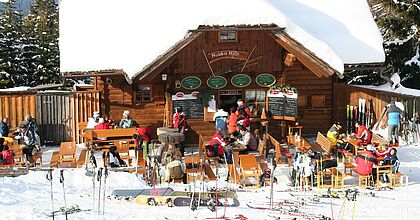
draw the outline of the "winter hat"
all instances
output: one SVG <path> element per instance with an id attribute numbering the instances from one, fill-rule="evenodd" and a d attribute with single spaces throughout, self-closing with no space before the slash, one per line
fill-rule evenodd
<path id="1" fill-rule="evenodd" d="M 104 123 L 104 118 L 99 118 L 99 122 L 98 120 L 99 123 Z"/>
<path id="2" fill-rule="evenodd" d="M 243 101 L 240 99 L 238 99 L 237 102 L 238 106 L 239 106 L 243 105 Z"/>
<path id="3" fill-rule="evenodd" d="M 123 113 L 124 116 L 128 117 L 130 114 L 131 113 L 127 110 L 126 109 Z"/>
<path id="4" fill-rule="evenodd" d="M 25 118 L 26 121 L 29 121 L 33 118 L 29 115 L 26 115 Z"/>
<path id="5" fill-rule="evenodd" d="M 375 147 L 373 145 L 369 144 L 368 144 L 366 148 L 366 150 L 371 151 L 375 151 Z"/>
<path id="6" fill-rule="evenodd" d="M 94 113 L 93 111 L 93 118 L 101 117 L 100 116 L 100 115 L 99 111 L 95 111 Z"/>

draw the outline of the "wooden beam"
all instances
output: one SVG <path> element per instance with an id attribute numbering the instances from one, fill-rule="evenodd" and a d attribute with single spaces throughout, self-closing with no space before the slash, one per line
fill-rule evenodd
<path id="1" fill-rule="evenodd" d="M 340 74 L 323 61 L 318 58 L 308 50 L 294 40 L 284 32 L 276 32 L 268 34 L 280 45 L 284 48 L 290 53 L 296 56 L 297 60 L 298 60 L 306 67 L 319 77 L 328 77 L 335 74 Z"/>

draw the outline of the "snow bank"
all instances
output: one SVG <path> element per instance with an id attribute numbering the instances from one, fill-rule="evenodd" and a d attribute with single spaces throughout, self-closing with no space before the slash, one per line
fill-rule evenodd
<path id="1" fill-rule="evenodd" d="M 381 62 L 385 60 L 381 36 L 377 27 L 373 20 L 365 0 L 283 0 L 279 1 L 271 0 L 250 0 L 246 1 L 236 0 L 224 1 L 220 0 L 206 1 L 187 0 L 179 1 L 166 1 L 162 0 L 148 1 L 139 1 L 121 0 L 117 3 L 112 0 L 60 0 L 60 67 L 62 72 L 77 71 L 89 71 L 111 69 L 123 69 L 131 79 L 146 66 L 176 43 L 184 38 L 189 30 L 197 29 L 199 25 L 241 25 L 275 24 L 285 29 L 288 34 L 327 63 L 342 74 L 344 68 L 344 64 Z"/>
<path id="2" fill-rule="evenodd" d="M 420 90 L 415 89 L 407 88 L 400 84 L 401 80 L 399 75 L 396 73 L 394 73 L 391 78 L 391 79 L 394 83 L 394 85 L 390 86 L 392 85 L 388 82 L 385 84 L 379 86 L 367 85 L 354 85 L 352 86 L 359 87 L 373 90 L 389 92 L 394 93 L 420 97 Z M 395 89 L 396 85 L 398 85 L 397 88 L 396 87 Z"/>

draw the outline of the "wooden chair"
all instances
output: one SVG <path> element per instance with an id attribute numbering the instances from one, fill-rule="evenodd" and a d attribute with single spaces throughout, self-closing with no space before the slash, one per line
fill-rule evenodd
<path id="1" fill-rule="evenodd" d="M 228 170 L 231 182 L 238 184 L 240 183 L 240 176 L 238 170 L 235 168 L 233 164 L 228 164 Z"/>
<path id="2" fill-rule="evenodd" d="M 344 174 L 347 176 L 352 176 L 353 172 L 353 170 L 355 167 L 353 163 L 349 162 L 345 162 L 344 165 L 345 165 Z"/>
<path id="3" fill-rule="evenodd" d="M 201 174 L 201 170 L 200 157 L 198 156 L 185 156 L 185 159 L 184 159 L 186 170 L 185 168 L 186 178 L 187 183 L 188 183 L 193 179 L 199 179 Z"/>
<path id="4" fill-rule="evenodd" d="M 38 166 L 42 167 L 43 160 L 42 159 L 42 153 L 40 152 L 35 153 L 32 157 L 31 157 L 29 162 L 35 166 L 40 165 Z"/>
<path id="5" fill-rule="evenodd" d="M 360 175 L 359 173 L 359 180 L 358 178 L 359 182 L 358 180 L 359 186 L 361 188 L 367 188 L 370 184 L 371 183 L 373 182 L 372 176 L 370 175 Z"/>
<path id="6" fill-rule="evenodd" d="M 325 170 L 326 171 L 321 170 L 317 172 L 317 184 L 318 188 L 333 188 L 334 186 L 334 176 L 333 178 L 334 173 L 329 169 Z M 321 159 L 316 161 L 317 165 L 317 167 L 322 167 L 322 165 L 323 159 Z M 328 181 L 326 180 L 327 178 L 328 180 Z"/>
<path id="7" fill-rule="evenodd" d="M 404 173 L 398 172 L 394 173 L 393 172 L 392 182 L 392 186 L 394 187 L 403 186 L 404 184 L 408 185 L 408 175 L 407 177 Z"/>
<path id="8" fill-rule="evenodd" d="M 77 161 L 76 166 L 78 168 L 82 167 L 85 163 L 86 165 L 87 159 L 88 150 L 87 149 L 83 149 L 80 153 L 79 157 Z"/>
<path id="9" fill-rule="evenodd" d="M 316 142 L 325 153 L 328 154 L 331 152 L 333 145 L 329 139 L 324 136 L 321 132 L 318 132 L 317 135 Z"/>
<path id="10" fill-rule="evenodd" d="M 243 186 L 246 187 L 246 179 L 249 177 L 254 177 L 256 180 L 256 188 L 259 188 L 259 178 L 261 174 L 261 171 L 257 162 L 255 155 L 249 154 L 247 155 L 239 155 L 240 160 L 240 164 L 241 176 L 243 179 Z"/>
<path id="11" fill-rule="evenodd" d="M 345 175 L 341 172 L 340 171 L 339 169 L 335 168 L 330 168 L 330 169 L 332 173 L 333 188 L 338 189 L 344 189 L 344 179 Z"/>
<path id="12" fill-rule="evenodd" d="M 19 144 L 14 144 L 9 147 L 9 150 L 13 151 L 15 155 L 14 157 L 14 161 L 16 166 L 23 166 L 25 165 L 24 160 L 24 156 Z"/>
<path id="13" fill-rule="evenodd" d="M 117 150 L 122 160 L 127 160 L 127 165 L 130 166 L 131 166 L 131 159 L 129 153 L 129 149 L 130 147 L 127 141 L 121 141 L 116 140 L 114 143 L 117 148 Z"/>
<path id="14" fill-rule="evenodd" d="M 50 167 L 53 168 L 57 168 L 58 166 L 58 165 L 60 158 L 60 152 L 58 151 L 54 151 L 56 152 L 53 152 L 50 162 Z"/>
<path id="15" fill-rule="evenodd" d="M 76 146 L 75 142 L 61 142 L 60 146 L 59 157 L 59 162 L 60 164 L 66 162 L 76 162 Z"/>

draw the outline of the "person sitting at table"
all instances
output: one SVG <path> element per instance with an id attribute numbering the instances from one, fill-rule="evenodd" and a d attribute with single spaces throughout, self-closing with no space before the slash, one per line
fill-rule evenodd
<path id="1" fill-rule="evenodd" d="M 381 164 L 384 165 L 393 165 L 392 168 L 391 167 L 393 173 L 394 173 L 398 172 L 399 166 L 399 160 L 397 154 L 397 149 L 395 148 L 391 148 L 389 151 L 389 155 L 385 157 Z M 385 173 L 384 172 L 383 178 L 384 182 L 388 183 L 389 182 L 389 178 L 387 174 Z"/>
<path id="2" fill-rule="evenodd" d="M 331 141 L 332 145 L 335 145 L 340 151 L 345 150 L 350 152 L 354 154 L 355 152 L 355 147 L 347 142 L 343 141 L 343 139 L 345 136 L 344 134 L 340 134 L 340 130 L 342 129 L 342 126 L 340 122 L 335 122 L 329 130 L 328 129 L 327 135 L 327 139 Z"/>
<path id="3" fill-rule="evenodd" d="M 8 146 L 6 145 L 5 145 L 2 150 L 0 155 L 1 157 L 0 164 L 14 164 L 14 156 L 12 152 L 10 151 Z"/>
<path id="4" fill-rule="evenodd" d="M 222 157 L 225 155 L 228 164 L 232 164 L 232 155 L 231 150 L 227 146 L 229 143 L 227 139 L 228 135 L 227 137 L 226 131 L 219 129 L 212 137 L 210 144 L 206 150 L 206 152 L 209 157 L 213 157 L 217 156 Z"/>
<path id="5" fill-rule="evenodd" d="M 374 153 L 376 148 L 369 144 L 366 148 L 366 151 L 363 151 L 359 153 L 356 157 L 355 162 L 357 166 L 356 167 L 356 172 L 360 175 L 369 175 L 373 177 L 374 182 L 376 182 L 376 169 L 373 169 L 373 166 L 377 164 L 377 158 Z"/>
<path id="6" fill-rule="evenodd" d="M 371 134 L 372 132 L 363 124 L 359 125 L 357 122 L 356 125 L 357 133 L 352 136 L 356 137 L 358 140 L 357 145 L 360 146 L 366 145 L 371 143 Z"/>
<path id="7" fill-rule="evenodd" d="M 246 146 L 246 150 L 240 152 L 242 153 L 246 153 L 250 151 L 256 151 L 256 146 L 257 144 L 254 135 L 250 132 L 249 132 L 247 128 L 242 126 L 238 126 L 240 135 L 240 137 L 241 138 L 231 137 L 235 139 L 236 138 L 236 143 L 241 145 Z"/>
<path id="8" fill-rule="evenodd" d="M 100 113 L 97 111 L 93 112 L 92 118 L 91 116 L 90 118 L 89 116 L 87 125 L 86 129 L 94 129 L 97 124 L 98 124 L 100 116 Z"/>
<path id="9" fill-rule="evenodd" d="M 244 103 L 240 98 L 237 102 L 238 107 L 237 108 L 237 112 L 239 112 L 241 108 L 242 109 L 246 112 L 246 115 L 248 115 L 248 118 L 251 114 L 251 112 L 248 106 L 244 104 Z"/>
<path id="10" fill-rule="evenodd" d="M 99 118 L 98 123 L 95 127 L 96 131 L 97 130 L 109 129 L 109 125 L 105 123 L 105 122 L 104 118 Z"/>
<path id="11" fill-rule="evenodd" d="M 218 108 L 218 111 L 214 114 L 213 119 L 213 121 L 215 121 L 216 130 L 221 129 L 226 131 L 227 129 L 227 124 L 228 112 L 224 111 L 222 108 Z"/>
<path id="12" fill-rule="evenodd" d="M 133 126 L 133 122 L 130 116 L 130 112 L 127 110 L 126 109 L 123 113 L 121 121 L 120 121 L 118 126 L 122 128 L 128 128 Z"/>
<path id="13" fill-rule="evenodd" d="M 107 114 L 102 118 L 104 118 L 104 122 L 109 128 L 113 128 L 115 126 L 114 122 L 108 114 Z"/>

